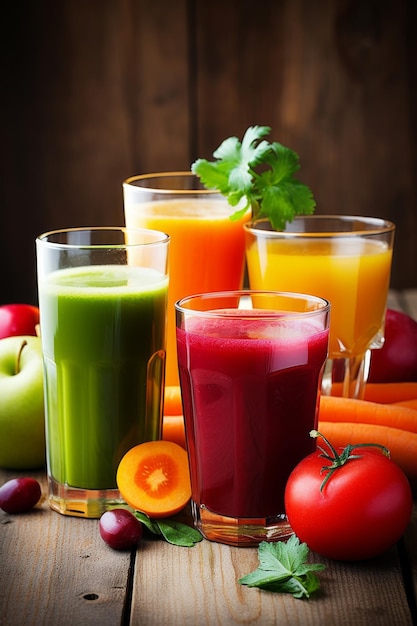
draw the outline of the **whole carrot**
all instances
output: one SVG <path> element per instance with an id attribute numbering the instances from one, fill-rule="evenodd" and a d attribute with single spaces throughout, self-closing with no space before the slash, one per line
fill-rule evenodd
<path id="1" fill-rule="evenodd" d="M 361 400 L 349 398 L 329 396 L 322 396 L 320 401 L 319 416 L 319 421 L 328 422 L 347 422 L 359 424 L 368 424 L 391 427 L 417 433 L 417 412 L 411 408 L 395 404 L 382 404 L 365 400 Z"/>
<path id="2" fill-rule="evenodd" d="M 364 399 L 367 400 L 382 403 L 392 403 L 417 398 L 417 382 L 394 382 L 392 383 L 367 383 L 364 392 Z"/>
<path id="3" fill-rule="evenodd" d="M 163 422 L 162 435 L 162 439 L 176 443 L 185 449 L 186 449 L 185 429 L 184 424 L 184 420 L 182 415 L 164 415 Z"/>
<path id="4" fill-rule="evenodd" d="M 376 443 L 384 446 L 390 450 L 392 460 L 402 469 L 409 479 L 413 480 L 417 479 L 417 434 L 409 431 L 376 424 L 363 424 L 347 422 L 328 422 L 320 421 L 318 430 L 337 448 L 344 447 L 349 444 L 354 445 L 360 443 Z"/>
<path id="5" fill-rule="evenodd" d="M 409 409 L 417 410 L 417 398 L 414 399 L 406 400 L 399 402 L 393 403 L 394 405 L 406 407 L 411 408 Z"/>
<path id="6" fill-rule="evenodd" d="M 172 416 L 177 415 L 182 415 L 183 412 L 180 386 L 166 386 L 164 393 L 164 415 L 168 415 Z"/>

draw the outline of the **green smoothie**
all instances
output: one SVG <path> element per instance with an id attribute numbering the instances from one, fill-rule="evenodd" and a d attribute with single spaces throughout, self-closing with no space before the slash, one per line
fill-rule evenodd
<path id="1" fill-rule="evenodd" d="M 162 389 L 164 380 L 166 303 L 168 278 L 153 270 L 136 267 L 109 265 L 60 270 L 49 274 L 45 282 L 39 285 L 42 344 L 45 364 L 46 410 L 49 473 L 59 483 L 85 489 L 110 489 L 116 487 L 115 477 L 118 464 L 125 452 L 138 443 L 160 438 L 162 419 Z"/>

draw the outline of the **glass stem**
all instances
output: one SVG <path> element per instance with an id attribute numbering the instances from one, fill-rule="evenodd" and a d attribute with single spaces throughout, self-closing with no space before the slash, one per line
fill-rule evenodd
<path id="1" fill-rule="evenodd" d="M 323 376 L 322 389 L 323 395 L 332 395 L 360 399 L 364 397 L 365 386 L 368 376 L 370 363 L 371 351 L 367 350 L 365 354 L 347 358 L 328 359 Z"/>

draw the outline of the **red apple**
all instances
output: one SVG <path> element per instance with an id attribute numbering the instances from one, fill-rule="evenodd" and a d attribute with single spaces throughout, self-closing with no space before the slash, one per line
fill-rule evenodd
<path id="1" fill-rule="evenodd" d="M 0 306 L 0 339 L 12 336 L 22 336 L 26 335 L 33 336 L 37 335 L 36 327 L 39 323 L 39 308 L 35 306 L 26 304 L 10 304 Z"/>
<path id="2" fill-rule="evenodd" d="M 372 350 L 369 376 L 368 381 L 372 383 L 397 382 L 408 382 L 417 381 L 417 321 L 406 314 L 395 310 L 388 309 L 386 314 L 385 331 L 385 343 L 381 349 Z"/>

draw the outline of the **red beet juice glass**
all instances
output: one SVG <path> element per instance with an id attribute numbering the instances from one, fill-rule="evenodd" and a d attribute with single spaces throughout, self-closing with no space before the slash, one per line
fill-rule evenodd
<path id="1" fill-rule="evenodd" d="M 290 472 L 302 458 L 315 450 L 316 442 L 308 433 L 317 426 L 319 393 L 324 365 L 327 357 L 330 303 L 325 299 L 304 294 L 242 290 L 191 295 L 176 302 L 177 351 L 192 487 L 191 507 L 195 525 L 207 539 L 236 546 L 255 545 L 262 541 L 274 541 L 287 538 L 292 532 L 285 515 L 284 504 L 285 485 Z"/>

